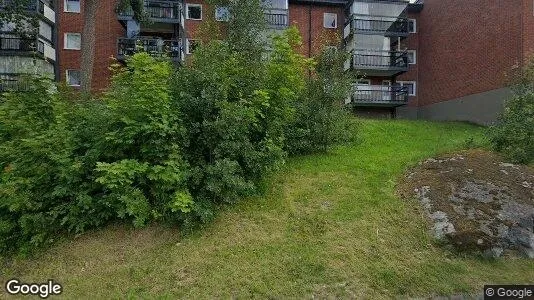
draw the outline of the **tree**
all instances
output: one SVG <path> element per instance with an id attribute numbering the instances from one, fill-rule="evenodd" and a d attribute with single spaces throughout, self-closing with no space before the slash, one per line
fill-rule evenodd
<path id="1" fill-rule="evenodd" d="M 96 37 L 96 24 L 98 9 L 101 5 L 101 0 L 85 0 L 84 23 L 84 27 L 82 32 L 81 53 L 82 60 L 81 63 L 81 88 L 84 93 L 90 93 L 92 84 L 94 60 L 95 53 L 94 52 L 94 48 Z M 123 11 L 129 9 L 133 10 L 133 18 L 139 22 L 142 22 L 146 20 L 144 9 L 143 0 L 118 0 L 117 11 Z"/>

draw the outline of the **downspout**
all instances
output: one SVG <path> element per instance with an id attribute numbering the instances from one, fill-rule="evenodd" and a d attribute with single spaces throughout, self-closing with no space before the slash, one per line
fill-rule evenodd
<path id="1" fill-rule="evenodd" d="M 312 5 L 310 2 L 309 7 L 309 17 L 308 22 L 309 20 L 308 27 L 308 57 L 310 57 L 311 59 L 312 53 L 311 54 L 312 46 Z"/>
<path id="2" fill-rule="evenodd" d="M 59 45 L 59 29 L 60 25 L 59 2 L 57 0 L 52 2 L 54 6 L 55 20 L 54 29 L 53 31 L 54 37 L 53 39 L 55 52 L 54 73 L 55 81 L 60 82 L 61 78 L 60 77 L 60 71 L 59 69 L 60 65 L 59 61 L 60 59 L 59 50 L 60 52 Z"/>

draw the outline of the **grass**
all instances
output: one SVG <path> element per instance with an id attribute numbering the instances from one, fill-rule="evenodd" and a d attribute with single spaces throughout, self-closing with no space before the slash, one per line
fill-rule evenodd
<path id="1" fill-rule="evenodd" d="M 395 196 L 395 184 L 408 167 L 427 157 L 483 143 L 483 129 L 469 124 L 404 121 L 365 120 L 360 129 L 361 143 L 340 147 L 327 154 L 302 157 L 290 160 L 286 169 L 275 177 L 266 196 L 247 200 L 222 212 L 215 222 L 193 236 L 182 238 L 178 230 L 155 225 L 141 230 L 118 225 L 84 235 L 74 240 L 63 242 L 35 258 L 15 261 L 0 273 L 1 280 L 13 277 L 40 282 L 52 278 L 64 285 L 64 298 L 160 298 L 164 299 L 185 298 L 312 298 L 388 298 L 400 296 L 415 296 L 420 297 L 466 293 L 480 293 L 484 284 L 530 283 L 534 277 L 534 261 L 520 259 L 495 261 L 455 255 L 436 246 L 427 233 L 425 220 L 416 202 L 404 201 Z"/>

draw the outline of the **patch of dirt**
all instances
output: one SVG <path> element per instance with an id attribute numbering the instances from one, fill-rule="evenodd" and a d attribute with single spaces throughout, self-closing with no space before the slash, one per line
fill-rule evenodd
<path id="1" fill-rule="evenodd" d="M 480 150 L 470 150 L 425 160 L 408 172 L 398 186 L 398 193 L 405 199 L 418 199 L 430 222 L 432 236 L 459 251 L 480 251 L 487 257 L 499 257 L 505 255 L 520 255 L 534 259 L 534 169 L 527 166 L 506 163 L 497 155 L 491 152 Z"/>

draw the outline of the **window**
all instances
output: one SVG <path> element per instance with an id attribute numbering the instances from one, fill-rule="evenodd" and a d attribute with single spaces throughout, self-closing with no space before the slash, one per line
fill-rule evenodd
<path id="1" fill-rule="evenodd" d="M 66 70 L 66 79 L 67 85 L 72 86 L 80 86 L 81 84 L 81 80 L 80 71 L 78 70 Z"/>
<path id="2" fill-rule="evenodd" d="M 67 12 L 80 13 L 80 0 L 64 0 L 64 11 Z"/>
<path id="3" fill-rule="evenodd" d="M 411 96 L 416 96 L 416 82 L 414 81 L 399 81 L 396 83 L 400 86 L 407 87 L 408 89 L 408 95 Z"/>
<path id="4" fill-rule="evenodd" d="M 359 84 L 357 85 L 370 85 L 371 83 L 370 79 L 358 79 L 357 83 Z"/>
<path id="5" fill-rule="evenodd" d="M 190 39 L 187 39 L 186 44 L 186 54 L 190 54 L 194 53 L 195 49 L 198 47 L 199 43 L 199 41 Z"/>
<path id="6" fill-rule="evenodd" d="M 64 49 L 76 50 L 80 50 L 81 48 L 81 34 L 79 33 L 65 33 L 64 40 Z"/>
<path id="7" fill-rule="evenodd" d="M 410 33 L 416 33 L 417 31 L 416 23 L 416 19 L 409 19 L 408 22 L 408 28 Z"/>
<path id="8" fill-rule="evenodd" d="M 215 8 L 215 17 L 216 21 L 226 22 L 229 21 L 229 16 L 230 18 L 228 7 L 223 6 L 219 6 Z"/>
<path id="9" fill-rule="evenodd" d="M 334 29 L 337 28 L 337 14 L 333 13 L 324 13 L 324 28 Z"/>
<path id="10" fill-rule="evenodd" d="M 416 54 L 416 50 L 409 50 L 407 51 L 408 63 L 411 64 L 416 64 L 417 59 Z"/>
<path id="11" fill-rule="evenodd" d="M 187 19 L 194 20 L 202 20 L 202 5 L 200 4 L 186 4 L 187 18 Z"/>

